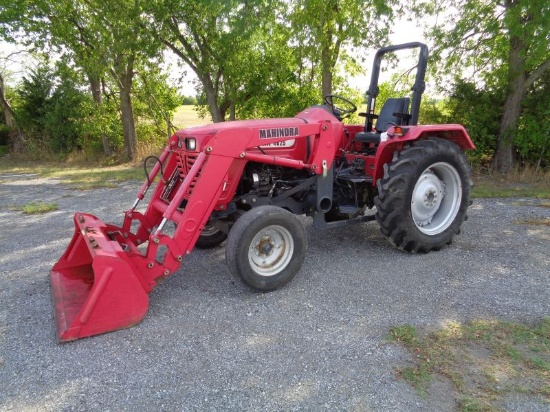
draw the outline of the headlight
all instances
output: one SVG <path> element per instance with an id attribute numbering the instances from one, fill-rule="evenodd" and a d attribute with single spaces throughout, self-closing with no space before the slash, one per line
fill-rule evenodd
<path id="1" fill-rule="evenodd" d="M 187 150 L 190 151 L 195 151 L 196 149 L 196 139 L 191 137 L 192 138 L 186 138 L 185 141 L 185 145 Z"/>

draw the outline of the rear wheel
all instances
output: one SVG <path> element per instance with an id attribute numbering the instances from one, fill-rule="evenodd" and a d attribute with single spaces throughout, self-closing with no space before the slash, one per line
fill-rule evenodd
<path id="1" fill-rule="evenodd" d="M 446 244 L 450 244 L 454 235 L 459 232 L 460 227 L 465 219 L 470 200 L 471 179 L 469 166 L 462 150 L 456 144 L 443 139 L 431 138 L 427 140 L 417 141 L 394 155 L 392 162 L 384 166 L 384 177 L 377 182 L 378 195 L 375 201 L 377 209 L 376 218 L 380 225 L 381 232 L 389 238 L 391 242 L 399 248 L 411 252 L 426 252 L 439 249 Z"/>
<path id="2" fill-rule="evenodd" d="M 295 215 L 281 208 L 273 206 L 260 206 L 249 211 L 239 218 L 230 231 L 226 247 L 226 260 L 231 272 L 252 288 L 263 291 L 269 291 L 277 289 L 293 279 L 300 269 L 304 260 L 307 246 L 305 231 L 302 225 Z"/>

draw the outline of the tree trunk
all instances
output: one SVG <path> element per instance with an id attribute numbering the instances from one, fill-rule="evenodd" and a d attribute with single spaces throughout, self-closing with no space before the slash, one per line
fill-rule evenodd
<path id="1" fill-rule="evenodd" d="M 516 88 L 509 93 L 504 104 L 503 113 L 500 123 L 496 150 L 493 159 L 493 168 L 499 172 L 505 174 L 509 173 L 513 169 L 515 161 L 515 148 L 513 142 L 515 128 L 521 114 L 521 102 L 525 93 L 521 90 L 521 86 L 519 83 Z"/>
<path id="2" fill-rule="evenodd" d="M 497 138 L 497 145 L 495 153 L 493 157 L 493 168 L 499 172 L 505 174 L 509 173 L 514 168 L 515 154 L 513 140 L 516 126 L 521 114 L 521 103 L 527 91 L 526 75 L 524 71 L 524 57 L 523 57 L 525 46 L 524 41 L 518 37 L 514 36 L 510 40 L 510 50 L 508 74 L 508 94 L 504 105 Z"/>
<path id="3" fill-rule="evenodd" d="M 321 66 L 322 64 L 322 98 L 327 95 L 332 94 L 333 70 L 333 62 L 332 53 L 330 49 L 331 46 L 328 41 L 323 47 L 321 59 L 322 58 Z M 332 37 L 331 32 L 324 34 L 331 39 Z"/>
<path id="4" fill-rule="evenodd" d="M 16 126 L 14 114 L 9 103 L 6 98 L 5 93 L 5 85 L 4 80 L 2 75 L 0 73 L 0 105 L 1 103 L 6 125 L 10 128 L 15 128 Z"/>
<path id="5" fill-rule="evenodd" d="M 332 94 L 332 82 L 333 78 L 332 69 L 326 62 L 327 61 L 323 60 L 322 69 L 322 97 L 326 96 L 327 95 Z"/>
<path id="6" fill-rule="evenodd" d="M 6 98 L 5 93 L 5 86 L 3 77 L 0 73 L 0 102 L 6 123 L 9 129 L 9 141 L 10 150 L 16 153 L 21 152 L 24 148 L 24 137 L 16 122 L 14 113 L 9 103 Z"/>
<path id="7" fill-rule="evenodd" d="M 225 117 L 220 108 L 217 101 L 217 93 L 213 85 L 209 75 L 200 76 L 201 82 L 204 88 L 205 93 L 207 102 L 212 119 L 213 123 L 223 122 L 225 121 Z"/>
<path id="8" fill-rule="evenodd" d="M 131 94 L 133 75 L 132 65 L 128 65 L 125 71 L 119 75 L 120 100 L 121 114 L 123 126 L 123 130 L 126 156 L 129 161 L 135 161 L 137 156 L 137 139 L 132 105 Z"/>
<path id="9" fill-rule="evenodd" d="M 205 92 L 206 100 L 213 123 L 225 122 L 225 116 L 218 104 L 218 91 L 213 82 L 210 72 L 211 70 L 206 62 L 209 58 L 213 58 L 209 50 L 202 44 L 197 44 L 199 51 L 198 53 L 194 51 L 194 47 L 180 31 L 179 27 L 172 19 L 168 23 L 169 30 L 174 34 L 182 46 L 181 48 L 177 46 L 175 42 L 165 38 L 160 39 L 168 47 L 188 65 L 194 71 L 201 83 Z M 195 41 L 200 40 L 195 35 Z"/>
<path id="10" fill-rule="evenodd" d="M 95 103 L 100 107 L 103 103 L 103 97 L 101 89 L 101 79 L 94 76 L 90 75 L 88 77 L 92 94 L 93 99 Z"/>
<path id="11" fill-rule="evenodd" d="M 334 34 L 338 32 L 341 28 L 336 22 L 334 18 L 339 12 L 338 1 L 325 1 L 326 13 L 324 17 L 327 21 L 325 22 L 321 36 L 322 42 L 321 60 L 322 74 L 322 97 L 333 93 L 333 74 L 336 63 L 338 59 L 341 41 Z"/>
<path id="12" fill-rule="evenodd" d="M 101 113 L 102 117 L 104 113 L 103 100 L 103 96 L 101 88 L 101 79 L 92 75 L 88 75 L 88 79 L 89 81 L 93 99 L 96 105 L 97 110 Z M 112 152 L 109 140 L 107 136 L 104 133 L 101 137 L 104 153 L 107 156 L 111 156 Z"/>

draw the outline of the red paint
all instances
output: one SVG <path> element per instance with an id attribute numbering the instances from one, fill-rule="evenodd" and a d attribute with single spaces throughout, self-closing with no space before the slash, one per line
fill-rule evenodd
<path id="1" fill-rule="evenodd" d="M 143 213 L 132 210 L 126 211 L 121 227 L 106 224 L 92 215 L 77 213 L 74 218 L 75 233 L 66 251 L 50 272 L 58 339 L 62 342 L 133 326 L 142 320 L 148 310 L 148 294 L 156 285 L 158 280 L 176 271 L 185 255 L 192 250 L 213 210 L 225 210 L 234 195 L 247 161 L 253 161 L 299 169 L 307 169 L 320 176 L 331 166 L 336 156 L 341 156 L 347 148 L 347 156 L 362 157 L 367 167 L 365 173 L 373 176 L 373 185 L 380 176 L 383 164 L 390 160 L 394 150 L 400 149 L 406 141 L 437 135 L 454 141 L 465 149 L 474 147 L 463 127 L 456 125 L 407 127 L 408 131 L 404 136 L 381 143 L 376 155 L 354 154 L 350 142 L 354 134 L 364 128 L 359 125 L 345 126 L 324 108 L 306 109 L 293 118 L 229 122 L 180 130 L 171 137 L 161 157 L 164 174 L 156 186 L 150 202 Z M 164 218 L 178 224 L 174 236 L 169 236 L 155 230 Z M 196 138 L 196 152 L 186 152 L 185 138 Z M 153 181 L 161 172 L 158 162 L 152 169 L 148 181 Z M 157 262 L 157 255 L 160 245 L 167 248 L 167 254 Z M 286 147 L 265 145 L 283 142 L 294 139 L 293 145 Z M 141 200 L 147 189 L 147 180 L 136 195 Z M 130 230 L 134 221 L 140 225 L 132 234 Z M 179 207 L 186 202 L 185 209 Z"/>

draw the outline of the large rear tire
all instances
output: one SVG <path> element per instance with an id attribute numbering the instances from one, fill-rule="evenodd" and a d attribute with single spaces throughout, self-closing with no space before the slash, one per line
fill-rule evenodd
<path id="1" fill-rule="evenodd" d="M 453 236 L 458 233 L 467 213 L 467 209 L 470 203 L 471 175 L 470 168 L 463 152 L 455 143 L 439 138 L 431 138 L 426 140 L 417 141 L 395 154 L 391 163 L 384 165 L 384 177 L 377 182 L 378 195 L 375 199 L 377 210 L 376 218 L 384 235 L 398 248 L 409 252 L 424 253 L 438 249 L 452 242 Z"/>
<path id="2" fill-rule="evenodd" d="M 299 271 L 304 261 L 307 245 L 305 230 L 297 217 L 288 211 L 274 206 L 261 206 L 252 209 L 239 218 L 230 231 L 226 245 L 226 261 L 232 273 L 249 286 L 260 291 L 272 291 L 288 283 Z"/>

